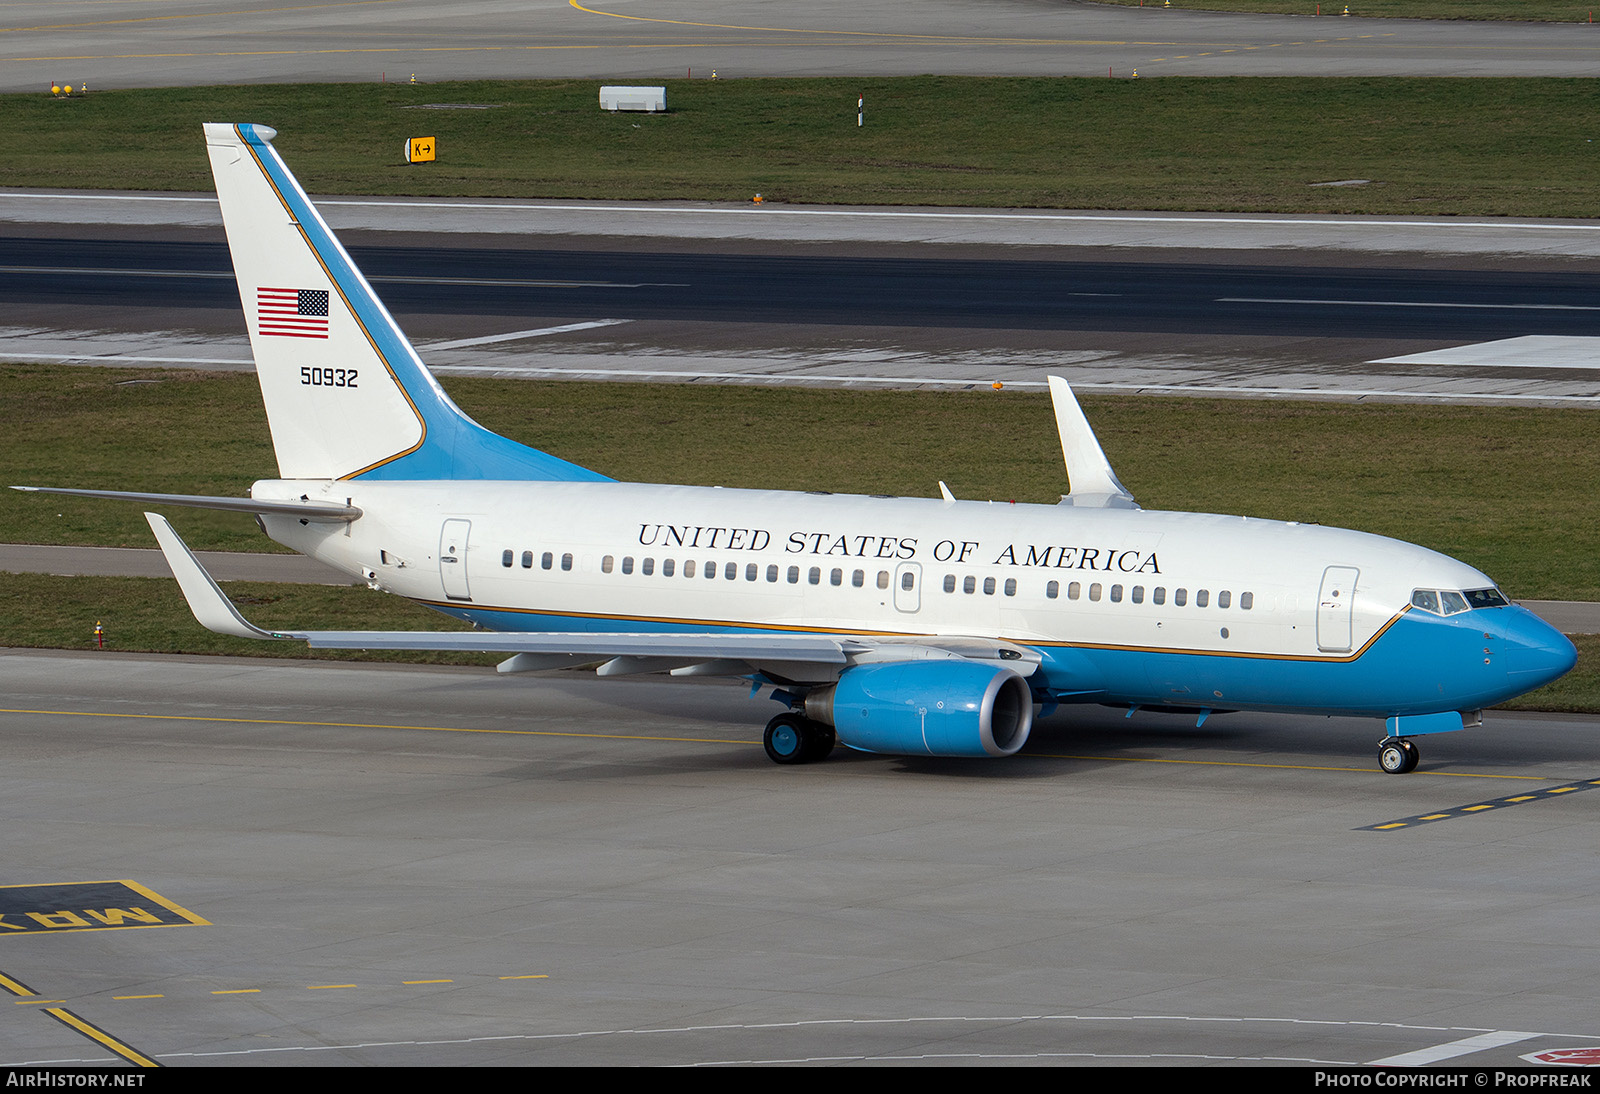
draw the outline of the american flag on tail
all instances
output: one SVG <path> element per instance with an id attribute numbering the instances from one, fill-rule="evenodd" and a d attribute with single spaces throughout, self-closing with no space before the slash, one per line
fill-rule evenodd
<path id="1" fill-rule="evenodd" d="M 257 289 L 257 311 L 258 331 L 264 335 L 325 339 L 329 338 L 329 290 L 324 290 L 262 287 Z"/>

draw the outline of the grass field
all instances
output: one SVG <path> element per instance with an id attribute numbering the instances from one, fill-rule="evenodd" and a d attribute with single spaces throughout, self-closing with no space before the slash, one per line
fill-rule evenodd
<path id="1" fill-rule="evenodd" d="M 1584 411 L 1093 397 L 1084 405 L 1120 475 L 1146 507 L 1231 512 L 1357 527 L 1426 544 L 1480 566 L 1517 599 L 1600 599 L 1591 548 L 1600 524 L 1600 499 L 1583 485 L 1600 477 L 1600 433 Z M 623 479 L 933 496 L 942 477 L 964 498 L 1052 502 L 1067 488 L 1047 395 L 1012 391 L 884 392 L 455 379 L 447 387 L 467 412 L 500 432 Z M 276 473 L 255 379 L 252 374 L 0 366 L 0 463 L 10 483 L 242 495 L 252 480 Z M 297 643 L 255 643 L 216 636 L 194 624 L 171 581 L 0 575 L 0 645 L 89 648 L 95 621 L 104 621 L 114 650 L 310 657 Z M 337 629 L 449 628 L 446 617 L 364 589 L 230 583 L 226 590 L 261 625 Z M 151 546 L 138 506 L 25 494 L 0 490 L 0 538 L 13 542 Z M 1600 640 L 1583 639 L 1576 673 L 1514 706 L 1600 712 Z M 177 509 L 170 515 L 196 548 L 276 550 L 246 517 Z M 344 654 L 356 658 L 490 664 L 494 656 Z"/>
<path id="2" fill-rule="evenodd" d="M 1083 403 L 1118 473 L 1146 508 L 1228 512 L 1353 527 L 1422 543 L 1479 566 L 1518 599 L 1600 599 L 1592 552 L 1600 522 L 1600 434 L 1587 411 L 1093 396 Z M 451 379 L 446 386 L 465 410 L 492 429 L 620 479 L 931 496 L 942 478 L 963 498 L 1054 502 L 1067 488 L 1049 400 L 1042 392 L 887 392 Z M 4 365 L 0 369 L 0 462 L 6 483 L 240 496 L 255 479 L 277 474 L 254 375 Z M 0 490 L 0 540 L 27 542 L 149 546 L 150 537 L 136 506 L 25 494 Z M 192 546 L 205 549 L 272 550 L 250 518 L 190 510 L 173 514 Z"/>
<path id="3" fill-rule="evenodd" d="M 1545 0 L 1353 0 L 1348 6 L 1353 16 L 1439 20 L 1526 21 L 1585 23 L 1589 21 L 1593 9 L 1578 4 L 1549 2 Z M 1174 0 L 1172 7 L 1185 9 L 1312 16 L 1320 13 L 1325 17 L 1338 16 L 1346 6 L 1344 0 L 1319 3 L 1315 0 Z M 1097 2 L 1133 6 L 1162 7 L 1163 0 L 1097 0 Z M 1337 28 L 1317 24 L 1316 36 L 1341 33 Z"/>
<path id="4" fill-rule="evenodd" d="M 0 131 L 8 135 L 0 185 L 209 191 L 211 184 L 199 130 L 202 121 L 249 119 L 279 127 L 278 146 L 311 193 L 748 201 L 758 191 L 771 201 L 921 205 L 1588 217 L 1600 215 L 1595 136 L 1600 85 L 1589 79 L 1303 79 L 1237 78 L 1085 79 L 915 77 L 911 78 L 670 81 L 667 115 L 611 115 L 599 111 L 595 81 L 253 86 L 96 92 L 68 100 L 41 94 L 0 96 Z M 411 167 L 400 162 L 405 137 L 436 136 L 440 162 Z M 1316 187 L 1316 182 L 1368 178 L 1366 186 Z M 867 125 L 856 127 L 857 95 L 865 94 Z M 430 104 L 475 104 L 489 109 L 425 109 Z"/>

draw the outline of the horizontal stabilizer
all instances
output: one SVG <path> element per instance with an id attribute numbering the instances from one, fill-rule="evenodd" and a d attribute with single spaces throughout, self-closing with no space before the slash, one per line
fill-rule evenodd
<path id="1" fill-rule="evenodd" d="M 261 500 L 250 498 L 129 492 L 23 486 L 12 486 L 13 490 L 162 505 L 181 506 L 256 514 L 286 515 L 317 523 L 348 523 L 360 517 L 363 511 L 354 506 L 328 502 L 305 500 Z"/>

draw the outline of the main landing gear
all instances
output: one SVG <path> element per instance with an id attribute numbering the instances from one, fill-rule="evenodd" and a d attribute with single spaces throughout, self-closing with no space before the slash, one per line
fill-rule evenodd
<path id="1" fill-rule="evenodd" d="M 1379 749 L 1379 765 L 1384 772 L 1392 774 L 1402 774 L 1410 772 L 1417 766 L 1420 756 L 1417 746 L 1408 738 L 1389 737 L 1381 741 Z"/>
<path id="2" fill-rule="evenodd" d="M 833 727 L 813 721 L 793 712 L 776 715 L 769 723 L 764 732 L 763 742 L 767 755 L 777 764 L 790 765 L 821 761 L 831 753 L 837 741 Z"/>

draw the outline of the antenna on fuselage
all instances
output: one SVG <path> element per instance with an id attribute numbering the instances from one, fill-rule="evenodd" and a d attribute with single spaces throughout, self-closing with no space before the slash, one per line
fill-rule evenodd
<path id="1" fill-rule="evenodd" d="M 1062 496 L 1061 504 L 1085 507 L 1138 509 L 1138 504 L 1113 471 L 1069 384 L 1062 377 L 1050 376 L 1048 380 L 1069 483 L 1069 493 Z"/>

